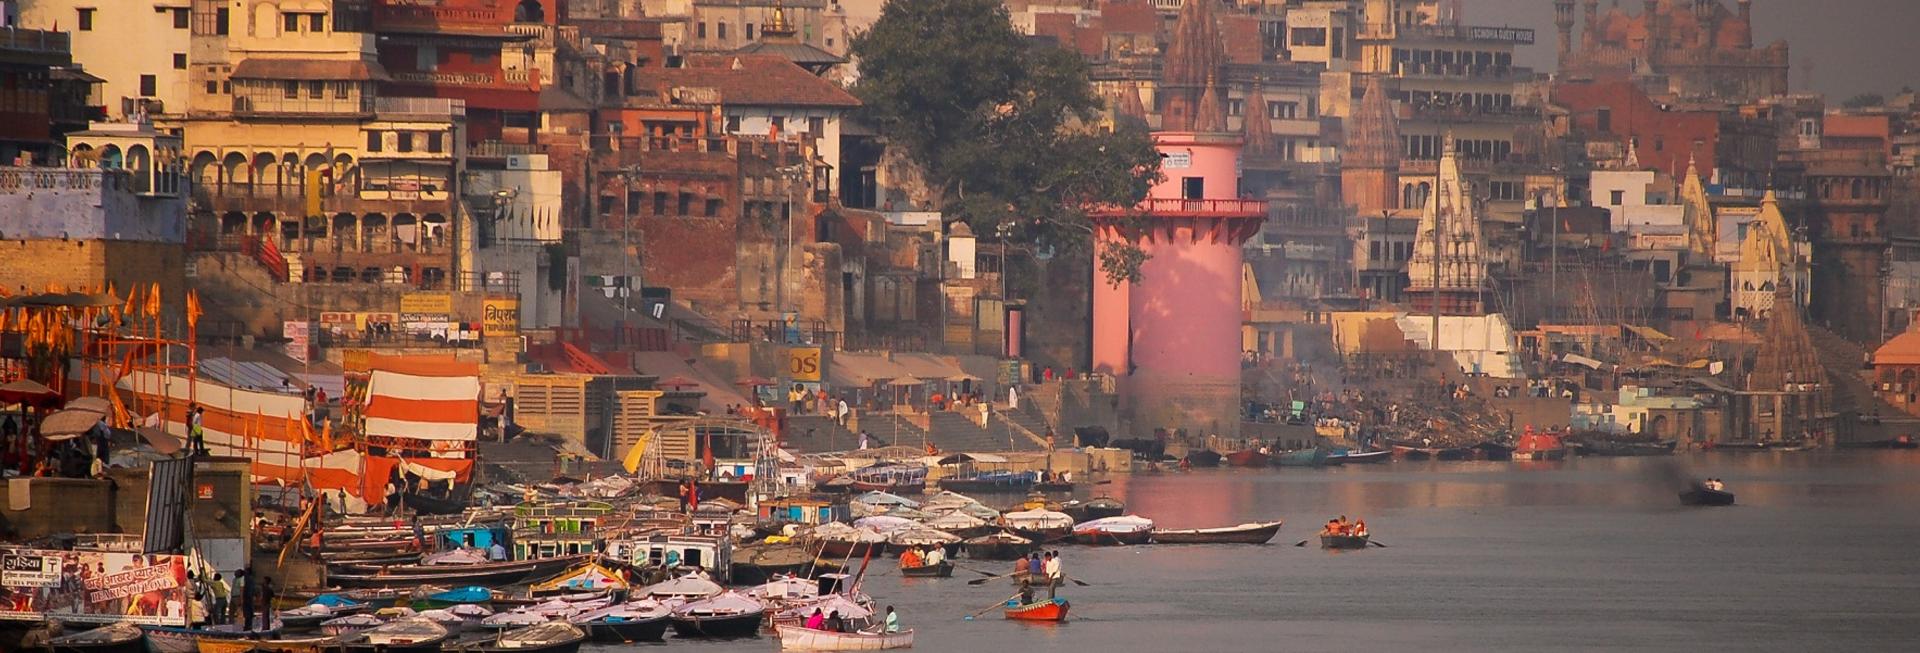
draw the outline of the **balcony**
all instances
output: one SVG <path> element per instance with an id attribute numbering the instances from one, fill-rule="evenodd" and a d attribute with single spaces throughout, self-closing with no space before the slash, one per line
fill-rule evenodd
<path id="1" fill-rule="evenodd" d="M 1260 218 L 1268 215 L 1268 203 L 1263 200 L 1241 199 L 1166 199 L 1150 198 L 1135 206 L 1130 210 L 1155 216 L 1170 217 L 1232 218 Z M 1130 211 L 1108 207 L 1101 207 L 1092 212 L 1097 215 L 1122 215 Z"/>
<path id="2" fill-rule="evenodd" d="M 455 26 L 502 26 L 512 22 L 512 5 L 503 3 L 493 7 L 451 6 L 436 6 L 399 3 L 395 0 L 383 0 L 374 9 L 373 14 L 379 31 L 431 32 L 437 29 Z"/>
<path id="3" fill-rule="evenodd" d="M 1368 28 L 1363 29 L 1357 34 L 1358 39 L 1369 40 L 1419 38 L 1475 41 L 1521 45 L 1535 44 L 1535 30 L 1522 28 L 1436 24 L 1403 24 L 1391 26 L 1392 33 Z"/>
<path id="4" fill-rule="evenodd" d="M 68 33 L 42 30 L 9 28 L 0 32 L 0 63 L 35 65 L 62 66 L 69 64 L 71 59 L 71 39 Z"/>
<path id="5" fill-rule="evenodd" d="M 374 111 L 383 116 L 415 116 L 444 119 L 463 117 L 467 113 L 465 100 L 449 98 L 383 97 L 378 97 L 374 104 Z"/>
<path id="6" fill-rule="evenodd" d="M 479 88 L 523 91 L 537 91 L 538 71 L 512 70 L 495 71 L 453 72 L 423 71 L 391 71 L 390 75 L 395 83 L 453 87 Z"/>
<path id="7" fill-rule="evenodd" d="M 508 32 L 531 38 L 530 45 L 537 47 L 553 47 L 562 44 L 577 50 L 581 48 L 580 32 L 576 26 L 555 26 L 538 23 L 515 23 L 505 26 Z"/>

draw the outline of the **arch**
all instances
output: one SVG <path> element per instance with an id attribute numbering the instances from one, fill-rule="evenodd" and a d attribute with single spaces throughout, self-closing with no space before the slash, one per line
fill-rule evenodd
<path id="1" fill-rule="evenodd" d="M 359 222 L 354 214 L 341 212 L 333 216 L 329 236 L 332 242 L 333 252 L 354 251 L 360 251 L 361 237 L 359 231 Z"/>
<path id="2" fill-rule="evenodd" d="M 1645 433 L 1664 439 L 1670 426 L 1668 417 L 1665 415 L 1657 415 L 1650 420 Z"/>
<path id="3" fill-rule="evenodd" d="M 249 234 L 264 237 L 273 236 L 275 224 L 277 220 L 271 212 L 258 212 L 253 215 L 249 222 Z"/>
<path id="4" fill-rule="evenodd" d="M 345 283 L 355 281 L 355 274 L 353 268 L 345 266 L 338 266 L 331 269 L 331 280 L 335 283 Z"/>
<path id="5" fill-rule="evenodd" d="M 1898 384 L 1900 384 L 1900 389 L 1904 391 L 1910 391 L 1914 390 L 1914 386 L 1917 376 L 1920 376 L 1914 368 L 1908 368 L 1900 369 L 1895 378 Z"/>
<path id="6" fill-rule="evenodd" d="M 1771 281 L 1763 281 L 1760 286 L 1759 290 L 1763 292 L 1772 292 L 1775 288 L 1775 284 Z"/>
<path id="7" fill-rule="evenodd" d="M 222 184 L 236 185 L 250 182 L 250 178 L 245 177 L 243 172 L 247 167 L 247 158 L 243 154 L 235 152 L 229 152 L 221 160 L 221 168 Z"/>
<path id="8" fill-rule="evenodd" d="M 326 156 L 321 153 L 309 153 L 301 164 L 308 170 L 316 170 L 328 167 L 328 161 Z"/>
<path id="9" fill-rule="evenodd" d="M 248 183 L 258 185 L 271 183 L 273 170 L 276 166 L 276 158 L 270 153 L 257 153 L 252 160 L 248 176 Z"/>
<path id="10" fill-rule="evenodd" d="M 1427 203 L 1432 193 L 1432 185 L 1428 182 L 1423 181 L 1418 183 L 1416 195 L 1416 206 L 1424 207 Z"/>
<path id="11" fill-rule="evenodd" d="M 229 211 L 221 215 L 220 230 L 221 235 L 236 235 L 246 233 L 248 228 L 248 219 L 244 213 L 236 211 Z"/>
<path id="12" fill-rule="evenodd" d="M 189 177 L 194 183 L 204 186 L 212 187 L 218 184 L 220 171 L 217 158 L 212 152 L 203 150 L 194 155 L 189 165 Z"/>
<path id="13" fill-rule="evenodd" d="M 109 144 L 100 149 L 99 168 L 104 169 L 117 169 L 122 167 L 124 162 L 124 157 L 120 148 L 116 145 Z"/>
<path id="14" fill-rule="evenodd" d="M 145 145 L 136 144 L 128 148 L 124 165 L 132 174 L 132 181 L 133 189 L 137 192 L 147 192 L 151 190 L 152 172 L 153 162 L 151 153 Z"/>
<path id="15" fill-rule="evenodd" d="M 421 220 L 421 232 L 419 236 L 423 251 L 430 245 L 437 250 L 442 248 L 446 240 L 449 222 L 444 215 L 437 213 L 430 213 L 423 216 Z"/>
<path id="16" fill-rule="evenodd" d="M 544 23 L 546 11 L 539 0 L 520 0 L 516 5 L 514 11 L 514 22 Z"/>
<path id="17" fill-rule="evenodd" d="M 417 218 L 409 213 L 399 213 L 394 216 L 390 223 L 390 230 L 394 242 L 398 243 L 398 251 L 418 251 L 421 242 L 419 224 Z"/>

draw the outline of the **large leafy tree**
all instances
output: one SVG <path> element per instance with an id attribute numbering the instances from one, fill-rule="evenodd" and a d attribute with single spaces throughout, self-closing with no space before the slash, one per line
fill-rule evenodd
<path id="1" fill-rule="evenodd" d="M 1089 83 L 1087 63 L 1078 53 L 1033 41 L 1015 31 L 1000 0 L 890 0 L 870 30 L 855 37 L 851 47 L 860 62 L 860 79 L 854 90 L 864 103 L 864 117 L 922 168 L 939 193 L 947 218 L 966 221 L 978 235 L 1007 234 L 1009 241 L 1044 250 L 1069 250 L 1089 246 L 1093 230 L 1086 211 L 1089 206 L 1133 206 L 1144 198 L 1158 171 L 1159 158 L 1144 127 L 1131 121 L 1112 131 L 1093 128 L 1103 102 Z M 1111 283 L 1136 277 L 1144 257 L 1137 248 L 1118 244 L 1098 251 Z"/>

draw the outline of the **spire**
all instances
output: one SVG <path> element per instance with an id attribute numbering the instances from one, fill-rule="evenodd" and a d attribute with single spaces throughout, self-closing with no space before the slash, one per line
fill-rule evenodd
<path id="1" fill-rule="evenodd" d="M 1450 131 L 1443 136 L 1442 153 L 1432 193 L 1427 200 L 1416 235 L 1415 252 L 1407 267 L 1410 289 L 1439 289 L 1478 293 L 1484 290 L 1487 281 L 1485 264 L 1478 252 L 1482 244 L 1482 231 L 1471 187 L 1461 173 L 1454 138 Z"/>
<path id="2" fill-rule="evenodd" d="M 1690 254 L 1704 264 L 1712 263 L 1718 249 L 1718 237 L 1716 220 L 1708 201 L 1694 158 L 1690 156 L 1682 185 L 1680 198 L 1683 209 L 1683 223 L 1687 230 L 1687 241 Z"/>
<path id="3" fill-rule="evenodd" d="M 1160 129 L 1167 131 L 1195 131 L 1198 107 L 1204 93 L 1206 81 L 1220 70 L 1224 60 L 1216 17 L 1213 12 L 1215 0 L 1193 0 L 1185 3 L 1180 11 L 1164 61 L 1161 91 L 1169 94 Z"/>
<path id="4" fill-rule="evenodd" d="M 1637 138 L 1629 138 L 1628 147 L 1624 164 L 1624 170 L 1640 170 L 1640 164 L 1637 152 Z"/>
<path id="5" fill-rule="evenodd" d="M 1255 81 L 1244 103 L 1245 109 L 1243 113 L 1244 153 L 1253 156 L 1266 156 L 1275 153 L 1276 148 L 1272 136 L 1267 109 L 1267 102 L 1263 93 L 1264 77 Z"/>
<path id="6" fill-rule="evenodd" d="M 1193 116 L 1191 131 L 1200 132 L 1225 132 L 1224 113 L 1214 76 L 1210 74 L 1207 79 L 1205 88 Z"/>
<path id="7" fill-rule="evenodd" d="M 1145 121 L 1148 116 L 1140 95 L 1140 88 L 1137 82 L 1129 80 L 1123 89 L 1119 99 L 1118 114 L 1129 116 Z"/>
<path id="8" fill-rule="evenodd" d="M 1380 76 L 1367 76 L 1361 105 L 1351 116 L 1346 135 L 1347 140 L 1344 160 L 1347 167 L 1364 168 L 1397 169 L 1401 158 L 1401 144 L 1391 100 L 1382 86 Z"/>
<path id="9" fill-rule="evenodd" d="M 788 22 L 784 7 L 784 0 L 775 0 L 772 9 L 772 14 L 769 20 L 762 29 L 762 36 L 764 40 L 775 40 L 781 38 L 792 37 L 797 34 L 797 30 Z"/>

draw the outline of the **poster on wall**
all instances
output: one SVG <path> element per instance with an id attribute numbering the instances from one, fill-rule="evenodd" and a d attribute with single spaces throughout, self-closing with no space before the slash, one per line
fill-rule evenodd
<path id="1" fill-rule="evenodd" d="M 190 598 L 186 575 L 186 556 L 111 552 L 0 548 L 0 619 L 30 621 L 52 619 L 85 623 L 105 623 L 123 621 L 139 624 L 186 626 Z"/>

